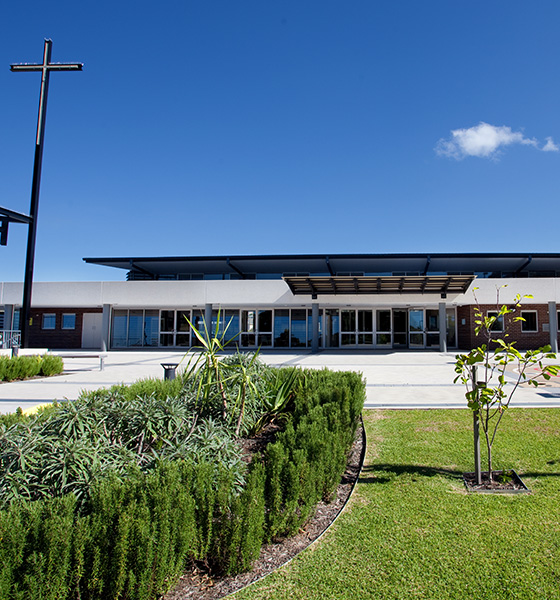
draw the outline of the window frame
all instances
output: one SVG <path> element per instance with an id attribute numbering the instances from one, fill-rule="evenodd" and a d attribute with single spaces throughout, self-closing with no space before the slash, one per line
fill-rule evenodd
<path id="1" fill-rule="evenodd" d="M 496 316 L 498 318 L 494 322 L 490 330 L 493 333 L 504 333 L 505 329 L 504 316 L 498 316 L 499 311 L 493 310 L 488 310 L 485 315 L 488 317 Z M 499 324 L 499 329 L 498 327 Z"/>
<path id="2" fill-rule="evenodd" d="M 76 328 L 76 313 L 63 313 L 62 316 L 61 325 L 61 329 L 64 330 L 75 330 Z M 73 317 L 73 323 L 71 327 L 65 325 L 65 318 L 67 317 Z"/>
<path id="3" fill-rule="evenodd" d="M 525 329 L 526 323 L 525 319 L 520 321 L 521 325 L 521 333 L 538 333 L 539 329 L 538 318 L 538 310 L 533 310 L 527 309 L 529 310 L 520 310 L 520 316 L 524 318 L 523 315 L 527 313 L 531 313 L 535 314 L 535 329 Z"/>
<path id="4" fill-rule="evenodd" d="M 56 313 L 43 313 L 42 316 L 41 329 L 44 330 L 50 330 L 48 331 L 56 330 Z M 52 327 L 48 326 L 46 326 L 46 320 L 51 318 L 54 319 L 53 325 Z"/>

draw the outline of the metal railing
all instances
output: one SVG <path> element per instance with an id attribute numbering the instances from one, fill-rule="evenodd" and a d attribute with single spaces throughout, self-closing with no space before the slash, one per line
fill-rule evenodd
<path id="1" fill-rule="evenodd" d="M 21 330 L 0 330 L 0 349 L 4 349 L 19 348 L 21 344 Z"/>

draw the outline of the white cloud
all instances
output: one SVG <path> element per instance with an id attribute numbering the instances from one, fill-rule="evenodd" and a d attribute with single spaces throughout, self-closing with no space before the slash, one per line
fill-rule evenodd
<path id="1" fill-rule="evenodd" d="M 447 139 L 440 139 L 437 144 L 435 150 L 438 155 L 454 158 L 459 160 L 468 156 L 491 158 L 497 156 L 501 148 L 514 144 L 530 145 L 543 151 L 558 151 L 559 147 L 554 143 L 551 137 L 546 137 L 546 143 L 541 149 L 537 140 L 533 138 L 526 138 L 522 132 L 516 132 L 506 126 L 495 126 L 482 122 L 476 126 L 466 129 L 451 130 L 451 137 Z"/>
<path id="2" fill-rule="evenodd" d="M 554 143 L 552 137 L 547 137 L 546 139 L 546 143 L 541 150 L 547 152 L 552 151 L 556 152 L 560 149 L 558 145 Z"/>

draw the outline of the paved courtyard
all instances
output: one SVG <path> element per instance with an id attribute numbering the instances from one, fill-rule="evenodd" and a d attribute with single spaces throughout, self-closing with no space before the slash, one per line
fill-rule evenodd
<path id="1" fill-rule="evenodd" d="M 337 351 L 322 351 L 316 354 L 272 351 L 263 351 L 260 356 L 266 363 L 277 366 L 297 366 L 313 368 L 327 367 L 336 370 L 354 370 L 362 372 L 366 380 L 367 390 L 366 408 L 388 408 L 395 409 L 418 408 L 465 408 L 464 390 L 460 384 L 454 385 L 454 353 L 442 353 L 431 351 Z M 75 399 L 82 390 L 90 390 L 122 383 L 131 383 L 140 378 L 164 376 L 161 363 L 180 363 L 185 353 L 179 352 L 111 351 L 106 354 L 104 370 L 99 369 L 99 359 L 87 357 L 88 353 L 75 352 L 72 358 L 64 358 L 65 368 L 63 375 L 47 378 L 18 382 L 0 383 L 0 413 L 14 412 L 18 406 L 25 410 L 53 400 Z M 525 387 L 516 392 L 512 406 L 560 407 L 560 378 L 538 389 Z"/>

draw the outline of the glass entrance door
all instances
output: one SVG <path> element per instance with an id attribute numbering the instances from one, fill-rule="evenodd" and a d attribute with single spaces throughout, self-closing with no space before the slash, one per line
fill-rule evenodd
<path id="1" fill-rule="evenodd" d="M 190 346 L 190 327 L 187 319 L 191 319 L 191 314 L 189 310 L 160 310 L 160 332 L 159 339 L 161 347 L 186 347 Z"/>
<path id="2" fill-rule="evenodd" d="M 393 348 L 404 348 L 408 347 L 408 311 L 405 309 L 393 309 Z"/>
<path id="3" fill-rule="evenodd" d="M 325 348 L 338 348 L 340 343 L 339 338 L 339 332 L 340 326 L 339 313 L 338 309 L 325 309 Z"/>
<path id="4" fill-rule="evenodd" d="M 341 347 L 356 346 L 356 310 L 340 310 L 341 331 L 340 342 Z"/>
<path id="5" fill-rule="evenodd" d="M 357 346 L 373 346 L 373 314 L 372 310 L 357 310 Z"/>
<path id="6" fill-rule="evenodd" d="M 425 346 L 424 333 L 424 309 L 409 309 L 409 348 L 422 348 Z"/>
<path id="7" fill-rule="evenodd" d="M 376 347 L 386 347 L 391 345 L 392 336 L 391 315 L 391 310 L 376 310 Z"/>
<path id="8" fill-rule="evenodd" d="M 340 343 L 341 347 L 362 346 L 373 346 L 373 310 L 358 310 L 352 309 L 350 310 L 340 310 L 340 316 L 341 330 Z"/>
<path id="9" fill-rule="evenodd" d="M 435 309 L 426 309 L 425 313 L 426 327 L 426 348 L 435 348 L 439 347 L 440 343 L 439 313 L 439 310 Z"/>

